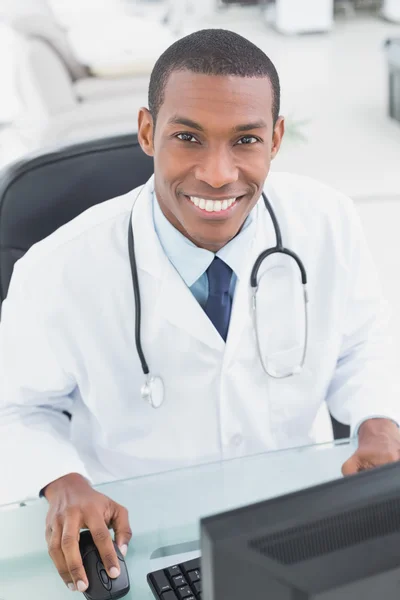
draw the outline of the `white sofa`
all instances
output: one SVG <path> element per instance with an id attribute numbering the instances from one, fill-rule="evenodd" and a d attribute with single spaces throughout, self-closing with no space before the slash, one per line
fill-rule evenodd
<path id="1" fill-rule="evenodd" d="M 140 106 L 147 105 L 148 84 L 151 70 L 158 56 L 174 39 L 171 33 L 160 24 L 150 23 L 138 18 L 114 18 L 107 30 L 105 23 L 95 19 L 91 22 L 84 22 L 69 31 L 58 24 L 51 12 L 45 13 L 24 14 L 20 12 L 8 20 L 14 35 L 14 54 L 15 86 L 20 104 L 19 114 L 13 126 L 13 131 L 27 150 L 62 142 L 137 131 L 137 113 Z M 142 47 L 143 33 L 150 27 L 155 36 L 151 47 Z M 111 44 L 111 40 L 124 40 L 124 45 Z M 76 40 L 77 52 L 71 42 L 71 38 Z M 131 47 L 126 46 L 129 38 L 133 41 Z"/>

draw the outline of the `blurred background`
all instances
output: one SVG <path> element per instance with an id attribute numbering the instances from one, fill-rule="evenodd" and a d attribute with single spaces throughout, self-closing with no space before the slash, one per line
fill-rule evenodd
<path id="1" fill-rule="evenodd" d="M 118 133 L 136 132 L 138 107 L 147 104 L 147 86 L 152 66 L 163 50 L 179 37 L 205 27 L 231 29 L 247 37 L 263 49 L 275 63 L 281 78 L 282 92 L 282 113 L 287 119 L 287 133 L 279 156 L 274 162 L 273 169 L 291 171 L 312 176 L 348 194 L 356 201 L 393 311 L 393 328 L 400 338 L 400 260 L 399 228 L 400 224 L 400 0 L 0 0 L 0 167 L 30 152 L 60 144 Z"/>

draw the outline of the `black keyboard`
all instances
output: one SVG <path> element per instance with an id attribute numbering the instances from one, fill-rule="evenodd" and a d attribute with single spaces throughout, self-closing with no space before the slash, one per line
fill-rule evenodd
<path id="1" fill-rule="evenodd" d="M 198 558 L 161 570 L 150 573 L 147 577 L 148 582 L 157 600 L 201 600 L 202 596 L 201 583 L 201 579 L 200 558 Z"/>

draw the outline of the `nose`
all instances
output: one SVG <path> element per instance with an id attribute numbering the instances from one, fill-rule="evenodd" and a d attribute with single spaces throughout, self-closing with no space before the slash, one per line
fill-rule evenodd
<path id="1" fill-rule="evenodd" d="M 214 189 L 218 189 L 237 182 L 239 177 L 238 169 L 229 150 L 222 148 L 207 152 L 202 155 L 201 161 L 197 166 L 195 170 L 195 176 L 198 181 L 201 181 L 207 184 Z"/>

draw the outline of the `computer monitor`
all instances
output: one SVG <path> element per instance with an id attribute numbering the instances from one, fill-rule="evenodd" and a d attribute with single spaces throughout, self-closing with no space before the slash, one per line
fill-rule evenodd
<path id="1" fill-rule="evenodd" d="M 294 493 L 214 516 L 201 519 L 202 576 L 203 600 L 400 600 L 400 462 Z"/>

